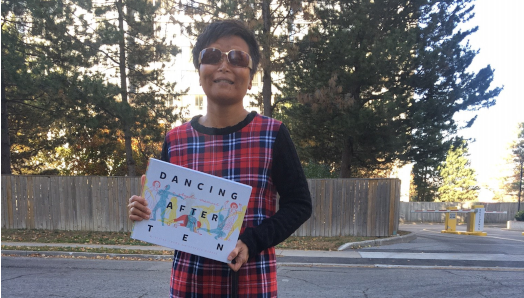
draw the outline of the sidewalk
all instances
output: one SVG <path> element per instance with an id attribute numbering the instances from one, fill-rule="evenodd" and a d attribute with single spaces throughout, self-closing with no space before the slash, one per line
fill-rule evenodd
<path id="1" fill-rule="evenodd" d="M 338 251 L 312 251 L 276 249 L 277 257 L 334 258 L 361 258 L 361 255 L 356 251 L 351 249 L 357 248 L 379 246 L 392 244 L 409 242 L 416 239 L 416 233 L 412 232 L 411 234 L 406 235 L 359 242 L 347 243 L 341 246 Z M 2 250 L 2 254 L 21 256 L 26 256 L 38 254 L 41 255 L 53 256 L 102 257 L 131 257 L 141 259 L 171 259 L 173 255 L 129 254 L 101 253 L 78 252 L 56 251 L 37 251 L 15 250 Z M 75 244 L 77 243 L 44 243 L 22 242 L 1 242 L 2 246 L 52 247 L 73 248 L 95 248 L 118 249 L 145 251 L 172 251 L 174 250 L 161 246 L 120 245 Z"/>

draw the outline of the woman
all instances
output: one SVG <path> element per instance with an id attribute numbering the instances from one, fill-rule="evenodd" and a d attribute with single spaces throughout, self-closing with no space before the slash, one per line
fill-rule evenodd
<path id="1" fill-rule="evenodd" d="M 211 23 L 198 38 L 193 51 L 193 62 L 199 73 L 200 83 L 207 97 L 207 114 L 199 116 L 167 133 L 162 152 L 162 160 L 252 186 L 252 191 L 238 242 L 228 258 L 232 263 L 227 264 L 179 251 L 174 254 L 171 282 L 171 297 L 277 297 L 277 290 L 275 246 L 288 237 L 311 216 L 311 200 L 306 179 L 288 131 L 281 122 L 243 109 L 243 99 L 249 89 L 260 59 L 259 47 L 252 32 L 241 21 L 227 20 Z M 134 220 L 149 219 L 150 211 L 144 198 L 135 195 L 129 199 L 129 219 Z M 278 212 L 276 212 L 276 192 L 280 195 Z"/>

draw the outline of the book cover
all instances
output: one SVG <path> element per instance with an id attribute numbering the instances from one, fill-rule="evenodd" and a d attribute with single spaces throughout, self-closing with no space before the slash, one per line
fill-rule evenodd
<path id="1" fill-rule="evenodd" d="M 186 252 L 227 263 L 227 257 L 236 245 L 250 196 L 252 187 L 236 182 L 179 166 L 155 159 L 150 159 L 146 173 L 146 178 L 142 195 L 148 202 L 148 206 L 152 212 L 149 220 L 143 220 L 134 223 L 131 238 L 144 241 Z"/>

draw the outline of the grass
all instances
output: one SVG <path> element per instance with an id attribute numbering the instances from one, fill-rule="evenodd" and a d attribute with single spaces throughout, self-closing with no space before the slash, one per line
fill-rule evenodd
<path id="1" fill-rule="evenodd" d="M 85 244 L 108 245 L 131 245 L 152 246 L 152 244 L 130 238 L 130 233 L 126 232 L 104 232 L 82 231 L 66 231 L 3 229 L 1 231 L 1 242 L 12 242 L 58 243 Z M 358 242 L 376 239 L 380 237 L 363 237 L 344 236 L 340 237 L 290 237 L 276 247 L 282 249 L 307 250 L 317 250 L 332 251 L 337 250 L 339 246 L 349 242 Z M 21 250 L 44 251 L 94 252 L 99 253 L 134 254 L 146 254 L 167 255 L 172 253 L 172 251 L 166 250 L 134 250 L 102 248 L 70 247 L 58 247 L 44 246 L 40 247 L 20 246 L 8 246 L 2 245 L 2 250 Z M 400 236 L 410 232 L 399 231 Z"/>

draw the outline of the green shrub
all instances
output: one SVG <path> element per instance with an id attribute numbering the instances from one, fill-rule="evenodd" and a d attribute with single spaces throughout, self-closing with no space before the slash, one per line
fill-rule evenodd
<path id="1" fill-rule="evenodd" d="M 522 211 L 517 212 L 515 216 L 515 219 L 518 221 L 524 221 L 524 210 L 520 210 Z"/>

